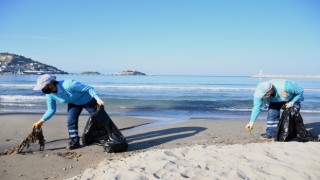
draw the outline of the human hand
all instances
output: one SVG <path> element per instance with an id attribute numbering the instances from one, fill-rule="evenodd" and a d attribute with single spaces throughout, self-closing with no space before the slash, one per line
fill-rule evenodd
<path id="1" fill-rule="evenodd" d="M 292 102 L 287 102 L 285 105 L 286 110 L 287 109 L 293 107 L 294 103 Z"/>
<path id="2" fill-rule="evenodd" d="M 34 123 L 32 127 L 36 129 L 40 129 L 41 127 L 44 123 L 44 121 L 42 120 L 37 121 L 39 122 Z"/>
<path id="3" fill-rule="evenodd" d="M 97 97 L 95 98 L 96 100 L 98 105 L 100 106 L 104 106 L 104 102 L 99 98 Z"/>
<path id="4" fill-rule="evenodd" d="M 246 125 L 245 129 L 248 131 L 251 131 L 253 128 L 254 122 L 251 122 L 251 121 Z"/>

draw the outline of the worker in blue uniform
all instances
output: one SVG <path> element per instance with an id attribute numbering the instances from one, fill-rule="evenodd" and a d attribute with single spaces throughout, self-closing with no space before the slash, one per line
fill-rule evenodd
<path id="1" fill-rule="evenodd" d="M 248 130 L 251 130 L 261 110 L 264 101 L 268 106 L 268 112 L 266 133 L 260 135 L 264 138 L 270 139 L 274 137 L 279 120 L 280 116 L 280 111 L 283 106 L 286 108 L 295 107 L 299 111 L 301 106 L 300 102 L 304 100 L 303 94 L 304 90 L 297 84 L 295 82 L 283 79 L 273 79 L 259 84 L 254 92 L 253 105 L 250 122 L 244 127 Z"/>
<path id="2" fill-rule="evenodd" d="M 74 80 L 63 80 L 57 81 L 55 76 L 47 74 L 44 74 L 39 77 L 36 85 L 33 90 L 40 90 L 46 94 L 47 111 L 46 112 L 39 121 L 33 124 L 33 128 L 39 128 L 56 113 L 56 102 L 64 103 L 68 103 L 67 119 L 67 123 L 69 135 L 70 140 L 67 147 L 68 150 L 75 149 L 81 147 L 80 145 L 78 133 L 78 121 L 81 111 L 85 108 L 91 116 L 97 108 L 97 105 L 103 106 L 104 102 L 100 99 L 97 93 L 93 87 L 83 84 Z"/>

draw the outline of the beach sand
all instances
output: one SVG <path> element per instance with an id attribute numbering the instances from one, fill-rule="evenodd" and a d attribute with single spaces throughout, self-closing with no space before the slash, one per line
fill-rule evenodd
<path id="1" fill-rule="evenodd" d="M 0 156 L 0 179 L 127 179 L 249 179 L 320 179 L 320 143 L 316 142 L 287 142 L 283 143 L 260 139 L 259 135 L 265 131 L 265 121 L 258 120 L 252 131 L 248 132 L 243 129 L 248 121 L 240 120 L 223 120 L 199 119 L 173 124 L 154 127 L 144 124 L 153 122 L 149 120 L 129 117 L 111 116 L 115 123 L 123 132 L 129 143 L 129 148 L 127 152 L 114 154 L 104 152 L 102 147 L 95 145 L 85 147 L 71 151 L 64 150 L 67 143 L 67 133 L 65 115 L 56 115 L 44 125 L 43 130 L 46 141 L 45 151 L 38 151 L 39 146 L 36 144 L 31 146 L 26 153 Z M 31 130 L 32 124 L 40 118 L 41 114 L 9 114 L 0 116 L 0 146 L 1 150 L 18 144 Z M 320 121 L 305 121 L 306 127 L 315 135 L 320 135 Z M 80 119 L 79 124 L 80 136 L 88 117 L 84 115 Z"/>

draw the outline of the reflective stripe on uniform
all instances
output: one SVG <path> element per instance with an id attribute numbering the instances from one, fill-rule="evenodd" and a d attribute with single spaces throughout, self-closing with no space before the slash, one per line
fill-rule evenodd
<path id="1" fill-rule="evenodd" d="M 75 129 L 72 130 L 69 130 L 69 133 L 77 133 L 79 131 Z"/>

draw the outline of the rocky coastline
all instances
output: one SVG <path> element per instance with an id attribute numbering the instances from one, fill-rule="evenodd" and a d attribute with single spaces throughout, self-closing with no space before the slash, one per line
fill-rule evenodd
<path id="1" fill-rule="evenodd" d="M 28 75 L 33 74 L 68 74 L 68 73 L 53 66 L 42 63 L 20 55 L 9 53 L 0 53 L 0 75 L 9 75 L 13 74 L 20 75 L 24 74 Z"/>

